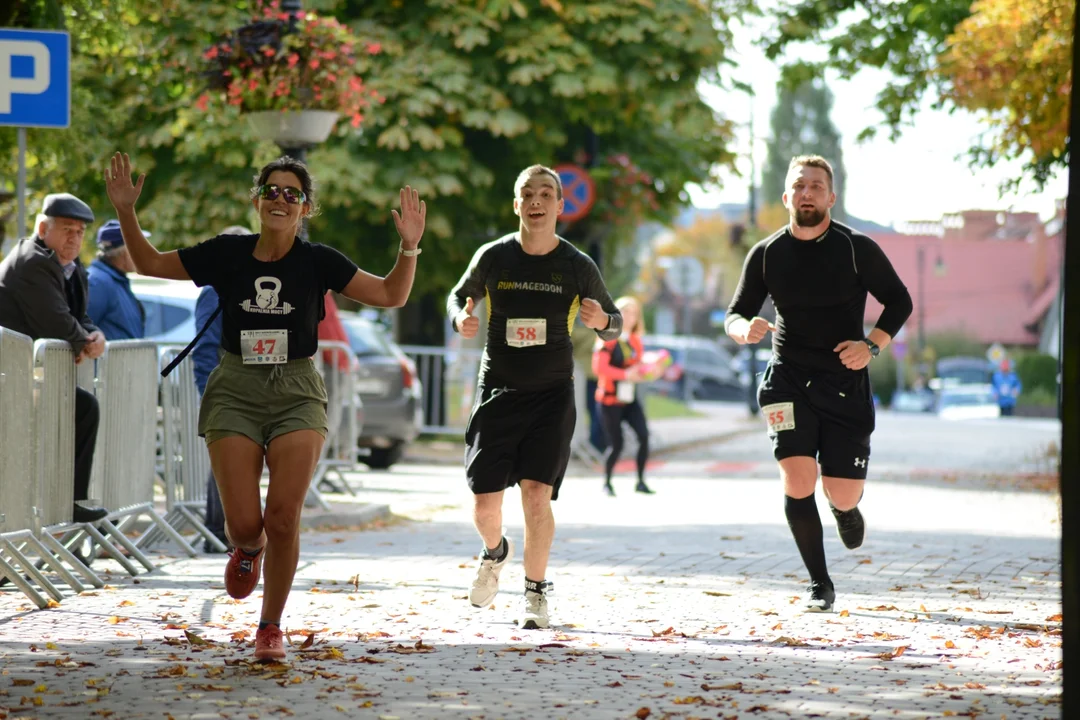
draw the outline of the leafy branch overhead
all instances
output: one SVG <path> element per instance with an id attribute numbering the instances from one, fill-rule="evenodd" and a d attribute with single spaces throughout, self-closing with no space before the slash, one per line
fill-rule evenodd
<path id="1" fill-rule="evenodd" d="M 1064 0 L 928 0 L 842 0 L 826 3 L 809 0 L 785 0 L 762 44 L 768 57 L 784 63 L 786 81 L 796 85 L 821 75 L 826 68 L 837 71 L 841 78 L 850 78 L 865 68 L 883 69 L 892 75 L 875 99 L 891 138 L 896 139 L 928 99 L 934 107 L 974 111 L 990 129 L 968 152 L 974 167 L 989 166 L 1002 159 L 1023 158 L 1026 174 L 1040 184 L 1067 165 L 1068 138 L 1065 129 L 1071 74 L 1073 4 Z M 877 122 L 870 118 L 860 138 L 875 135 Z M 827 51 L 824 60 L 805 61 L 799 55 L 819 55 L 822 48 Z"/>
<path id="2" fill-rule="evenodd" d="M 329 140 L 309 154 L 324 212 L 311 223 L 312 237 L 340 248 L 373 272 L 386 272 L 393 261 L 396 244 L 389 212 L 403 183 L 418 188 L 429 204 L 427 260 L 414 292 L 445 291 L 482 241 L 514 227 L 511 186 L 518 171 L 527 164 L 596 160 L 625 155 L 651 184 L 641 189 L 648 202 L 634 204 L 644 219 L 669 217 L 687 198 L 682 189 L 688 182 L 708 182 L 717 164 L 732 164 L 730 123 L 702 101 L 696 89 L 703 79 L 723 83 L 730 37 L 728 19 L 746 0 L 691 3 L 663 0 L 646 3 L 537 0 L 489 0 L 483 3 L 309 0 L 304 7 L 336 22 L 356 40 L 353 69 L 370 101 L 357 128 L 344 117 Z M 140 211 L 141 222 L 166 246 L 190 245 L 233 223 L 252 222 L 245 195 L 255 169 L 279 152 L 269 139 L 255 137 L 240 112 L 247 98 L 279 101 L 304 83 L 274 83 L 244 88 L 240 105 L 203 96 L 210 90 L 202 74 L 221 58 L 221 39 L 250 21 L 256 9 L 243 2 L 208 0 L 118 0 L 105 4 L 82 0 L 42 0 L 56 9 L 73 37 L 74 115 L 70 131 L 30 131 L 29 183 L 36 196 L 63 189 L 83 196 L 104 220 L 109 208 L 100 180 L 102 162 L 119 147 L 130 153 L 138 168 L 149 173 Z M 14 131 L 1 129 L 0 156 L 14 163 Z M 613 206 L 618 190 L 599 173 L 597 194 Z M 296 49 L 288 38 L 281 51 L 286 64 Z M 205 57 L 216 44 L 218 58 Z"/>

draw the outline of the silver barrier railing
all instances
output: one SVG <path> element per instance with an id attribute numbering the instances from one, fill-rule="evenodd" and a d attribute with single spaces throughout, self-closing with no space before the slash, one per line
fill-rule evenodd
<path id="1" fill-rule="evenodd" d="M 155 440 L 158 403 L 158 349 L 156 343 L 149 341 L 108 341 L 104 354 L 97 360 L 95 391 L 99 404 L 100 422 L 92 483 L 92 495 L 101 498 L 110 515 L 102 526 L 116 542 L 149 571 L 154 569 L 153 563 L 126 535 L 125 530 L 141 518 L 146 518 L 191 557 L 197 553 L 187 542 L 154 508 Z"/>
<path id="2" fill-rule="evenodd" d="M 32 338 L 0 327 L 0 476 L 0 576 L 13 584 L 40 608 L 47 607 L 49 602 L 39 588 L 59 602 L 63 595 L 39 570 L 46 565 L 52 567 L 79 592 L 84 587 L 46 548 L 34 533 L 36 524 L 37 486 L 35 474 L 33 423 L 28 421 L 34 416 L 34 346 Z"/>
<path id="3" fill-rule="evenodd" d="M 474 348 L 458 349 L 406 345 L 400 347 L 415 363 L 420 381 L 424 389 L 422 423 L 419 431 L 424 433 L 447 434 L 463 434 L 471 411 L 482 351 Z"/>
<path id="4" fill-rule="evenodd" d="M 167 511 L 164 520 L 175 533 L 190 527 L 212 547 L 221 552 L 227 548 L 206 525 L 207 482 L 210 474 L 210 459 L 204 440 L 198 435 L 199 394 L 194 378 L 193 362 L 187 361 L 177 365 L 168 376 L 160 380 L 161 434 L 161 449 Z M 136 542 L 141 547 L 148 547 L 167 538 L 175 539 L 174 535 L 154 526 Z M 160 346 L 158 353 L 158 365 L 161 370 L 170 363 L 183 348 L 179 346 Z M 194 553 L 194 549 L 185 540 L 185 551 Z"/>
<path id="5" fill-rule="evenodd" d="M 0 531 L 32 529 L 34 525 L 34 508 L 36 504 L 36 486 L 33 475 L 33 455 L 27 450 L 33 446 L 33 425 L 28 421 L 34 413 L 33 356 L 34 351 L 32 338 L 0 327 L 0 425 Z"/>
<path id="6" fill-rule="evenodd" d="M 328 430 L 321 456 L 310 485 L 306 504 L 330 509 L 319 491 L 319 486 L 325 482 L 334 489 L 356 495 L 342 472 L 356 469 L 359 451 L 358 442 L 360 429 L 357 420 L 360 402 L 356 389 L 358 362 L 349 345 L 339 341 L 318 341 L 319 350 L 313 358 L 316 367 L 322 376 L 326 387 L 328 399 Z M 342 356 L 347 360 L 347 368 L 341 368 L 338 359 Z M 335 475 L 338 482 L 331 481 L 330 474 Z M 330 356 L 330 361 L 325 360 L 326 355 Z"/>
<path id="7" fill-rule="evenodd" d="M 34 344 L 33 478 L 37 488 L 34 530 L 36 536 L 51 552 L 42 557 L 38 567 L 47 565 L 54 570 L 77 592 L 82 592 L 82 584 L 64 564 L 77 570 L 92 586 L 103 587 L 103 581 L 71 552 L 71 548 L 88 536 L 127 569 L 131 564 L 105 537 L 95 525 L 90 523 L 75 524 L 72 520 L 74 495 L 75 406 L 76 366 L 71 345 L 65 341 L 52 339 L 38 339 Z"/>

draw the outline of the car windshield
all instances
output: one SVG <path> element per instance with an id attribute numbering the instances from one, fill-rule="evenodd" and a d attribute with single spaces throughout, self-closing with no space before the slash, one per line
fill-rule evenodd
<path id="1" fill-rule="evenodd" d="M 342 323 L 348 337 L 350 346 L 355 354 L 359 356 L 366 355 L 389 355 L 393 354 L 391 349 L 382 333 L 374 326 L 363 321 L 342 319 Z"/>

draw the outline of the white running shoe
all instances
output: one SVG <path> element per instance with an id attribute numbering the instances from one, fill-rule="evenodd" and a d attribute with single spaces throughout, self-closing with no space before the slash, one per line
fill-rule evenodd
<path id="1" fill-rule="evenodd" d="M 519 623 L 519 627 L 526 630 L 545 629 L 549 628 L 550 622 L 548 596 L 552 591 L 552 583 L 546 581 L 540 584 L 540 592 L 527 589 L 524 594 L 524 602 L 523 613 Z"/>
<path id="2" fill-rule="evenodd" d="M 481 608 L 486 607 L 491 604 L 498 592 L 500 575 L 504 567 L 508 565 L 513 556 L 513 544 L 509 538 L 504 537 L 506 544 L 506 553 L 502 560 L 498 562 L 487 558 L 481 553 L 478 569 L 472 584 L 469 597 L 470 602 L 474 607 Z"/>

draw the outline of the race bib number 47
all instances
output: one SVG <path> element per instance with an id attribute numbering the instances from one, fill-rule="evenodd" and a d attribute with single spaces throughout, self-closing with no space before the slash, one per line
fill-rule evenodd
<path id="1" fill-rule="evenodd" d="M 774 434 L 780 431 L 796 429 L 795 423 L 793 403 L 787 402 L 767 405 L 762 407 L 761 411 L 767 422 L 769 434 Z"/>
<path id="2" fill-rule="evenodd" d="M 546 319 L 542 318 L 527 319 L 523 318 L 507 319 L 506 334 L 507 344 L 514 347 L 524 347 L 546 344 Z"/>
<path id="3" fill-rule="evenodd" d="M 286 330 L 249 330 L 240 332 L 241 353 L 244 364 L 281 364 L 288 362 L 288 336 Z"/>

